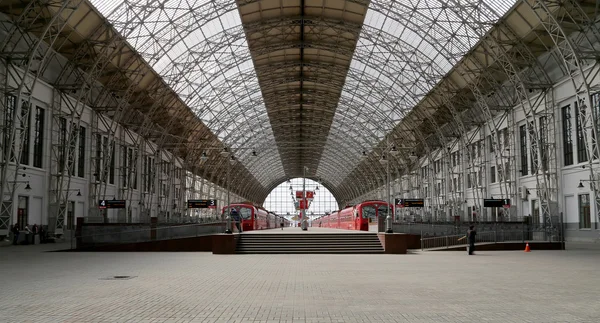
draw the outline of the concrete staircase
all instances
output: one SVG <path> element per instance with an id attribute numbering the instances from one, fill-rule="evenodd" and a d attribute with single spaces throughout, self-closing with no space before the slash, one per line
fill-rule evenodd
<path id="1" fill-rule="evenodd" d="M 242 234 L 237 244 L 236 253 L 241 254 L 360 254 L 385 253 L 376 233 L 350 233 L 287 233 L 277 234 L 273 233 L 265 234 L 256 233 Z"/>

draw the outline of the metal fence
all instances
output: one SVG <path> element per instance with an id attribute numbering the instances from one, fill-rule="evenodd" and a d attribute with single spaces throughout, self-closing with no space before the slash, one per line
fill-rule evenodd
<path id="1" fill-rule="evenodd" d="M 562 242 L 562 235 L 560 235 L 558 229 L 550 232 L 546 230 L 542 231 L 533 230 L 523 231 L 507 231 L 501 230 L 499 231 L 489 231 L 477 232 L 476 239 L 476 244 L 487 243 L 518 242 Z M 465 234 L 454 234 L 456 235 L 451 235 L 431 237 L 421 237 L 421 249 L 438 249 L 449 248 L 457 246 L 467 245 L 468 241 Z"/>
<path id="2" fill-rule="evenodd" d="M 477 232 L 496 231 L 528 231 L 533 229 L 533 227 L 523 222 L 482 222 L 474 224 L 459 222 L 449 222 L 447 223 L 393 223 L 393 231 L 397 233 L 416 234 L 425 237 L 446 236 L 456 234 L 461 234 L 466 233 L 470 225 L 475 225 Z"/>
<path id="3" fill-rule="evenodd" d="M 101 226 L 89 225 L 83 225 L 81 235 L 76 237 L 82 246 L 91 245 L 124 244 L 160 240 L 165 240 L 194 237 L 225 232 L 225 223 L 221 222 L 213 222 L 211 223 L 176 225 L 167 225 L 163 226 L 159 225 L 154 228 L 144 225 Z"/>

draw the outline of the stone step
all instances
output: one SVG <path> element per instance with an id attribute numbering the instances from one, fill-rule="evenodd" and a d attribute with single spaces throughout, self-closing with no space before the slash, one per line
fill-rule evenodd
<path id="1" fill-rule="evenodd" d="M 382 250 L 254 250 L 250 251 L 236 251 L 237 254 L 382 254 L 385 252 Z"/>
<path id="2" fill-rule="evenodd" d="M 332 237 L 310 238 L 287 237 L 285 238 L 272 238 L 258 237 L 254 238 L 240 237 L 240 240 L 252 241 L 255 240 L 275 241 L 286 240 L 306 240 L 329 241 L 338 241 L 357 240 L 362 241 L 377 240 L 378 242 L 379 238 L 377 237 L 370 237 L 364 238 L 348 237 L 342 238 Z"/>
<path id="3" fill-rule="evenodd" d="M 338 237 L 334 236 L 327 236 L 311 237 L 293 236 L 289 235 L 273 236 L 259 236 L 251 235 L 253 236 L 248 235 L 246 236 L 242 235 L 239 239 L 269 239 L 273 240 L 274 239 L 278 240 L 285 239 L 333 239 L 337 240 L 352 239 L 380 239 L 376 236 L 370 236 L 372 235 L 364 236 L 342 236 Z"/>
<path id="4" fill-rule="evenodd" d="M 269 234 L 241 234 L 238 242 L 236 253 L 250 254 L 251 253 L 272 254 L 276 253 L 280 254 L 341 253 L 347 254 L 358 253 L 366 254 L 373 253 L 384 253 L 383 248 L 376 233 L 303 233 L 273 233 Z"/>
<path id="5" fill-rule="evenodd" d="M 247 246 L 277 245 L 282 246 L 282 245 L 289 246 L 312 244 L 324 246 L 339 245 L 339 246 L 356 245 L 362 245 L 360 246 L 366 245 L 381 246 L 381 243 L 378 241 L 324 241 L 326 242 L 320 241 L 279 241 L 271 243 L 266 243 L 263 241 L 241 241 L 240 244 Z"/>
<path id="6" fill-rule="evenodd" d="M 374 248 L 378 249 L 382 248 L 381 244 L 378 245 L 374 244 L 364 245 L 366 244 L 359 244 L 337 245 L 330 245 L 316 244 L 306 243 L 308 244 L 286 245 L 267 245 L 261 244 L 263 245 L 251 245 L 243 244 L 238 246 L 239 249 L 249 249 L 272 248 L 286 249 L 303 248 L 334 248 L 338 249 L 345 248 Z"/>

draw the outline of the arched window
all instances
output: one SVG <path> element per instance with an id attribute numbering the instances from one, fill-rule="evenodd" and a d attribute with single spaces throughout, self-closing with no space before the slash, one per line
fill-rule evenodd
<path id="1" fill-rule="evenodd" d="M 300 211 L 296 210 L 295 203 L 298 199 L 296 197 L 296 191 L 303 191 L 303 178 L 294 178 L 281 184 L 271 191 L 264 202 L 263 207 L 268 210 L 287 217 L 289 212 L 290 217 L 296 215 Z M 332 194 L 324 187 L 317 182 L 306 178 L 306 191 L 314 191 L 314 199 L 309 205 L 307 212 L 308 218 L 316 217 L 335 210 L 339 209 L 338 203 Z"/>

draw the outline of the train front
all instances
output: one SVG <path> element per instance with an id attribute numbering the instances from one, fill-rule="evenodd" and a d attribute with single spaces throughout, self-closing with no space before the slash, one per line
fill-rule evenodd
<path id="1" fill-rule="evenodd" d="M 388 210 L 393 217 L 393 205 L 388 204 L 384 201 L 365 201 L 365 202 L 358 204 L 355 208 L 358 214 L 358 226 L 357 230 L 366 231 L 377 231 L 381 232 L 385 230 L 385 221 L 388 214 Z"/>

